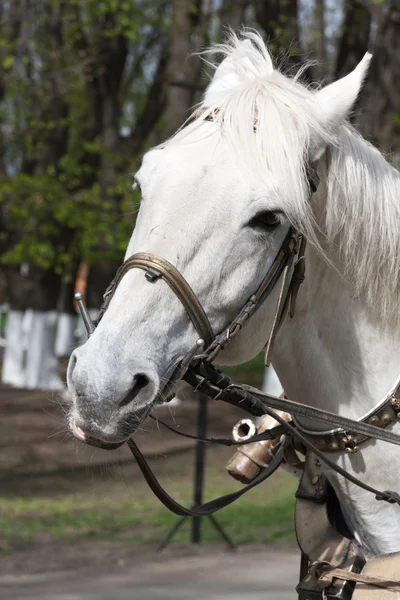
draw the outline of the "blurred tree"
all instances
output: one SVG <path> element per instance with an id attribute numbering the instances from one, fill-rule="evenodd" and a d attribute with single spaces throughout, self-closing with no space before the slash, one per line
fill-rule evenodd
<path id="1" fill-rule="evenodd" d="M 274 56 L 275 61 L 279 62 L 285 70 L 293 68 L 296 70 L 304 63 L 304 49 L 301 44 L 301 38 L 299 24 L 299 9 L 300 5 L 299 0 L 272 0 L 268 1 L 258 0 L 252 0 L 257 25 L 263 30 L 268 42 L 268 47 Z M 315 76 L 313 68 L 309 67 L 302 73 L 302 78 L 307 81 L 312 81 Z"/>
<path id="2" fill-rule="evenodd" d="M 326 39 L 325 28 L 325 4 L 324 0 L 315 0 L 314 15 L 314 30 L 313 34 L 314 48 L 314 52 L 317 63 L 313 69 L 313 73 L 316 78 L 320 80 L 324 79 L 326 77 L 327 65 Z"/>
<path id="3" fill-rule="evenodd" d="M 3 261 L 7 263 L 8 300 L 11 307 L 3 372 L 3 381 L 27 387 L 61 387 L 57 364 L 52 349 L 55 337 L 57 298 L 62 275 L 46 262 L 49 242 L 56 246 L 53 253 L 64 248 L 67 243 L 68 233 L 63 227 L 57 229 L 45 203 L 46 198 L 52 201 L 57 192 L 53 182 L 47 180 L 57 174 L 58 164 L 66 150 L 68 106 L 60 46 L 62 45 L 61 12 L 63 2 L 53 6 L 35 25 L 48 42 L 48 58 L 40 60 L 34 50 L 30 33 L 31 26 L 30 19 L 35 15 L 33 4 L 27 0 L 22 0 L 10 6 L 8 16 L 9 29 L 3 33 L 8 41 L 7 52 L 15 52 L 4 57 L 3 64 L 9 72 L 5 78 L 5 103 L 4 113 L 10 133 L 11 148 L 15 151 L 6 159 L 8 170 L 17 173 L 4 181 L 1 192 L 2 207 L 6 226 L 7 249 L 3 254 Z M 28 327 L 24 314 L 27 309 L 31 310 Z M 41 210 L 46 215 L 46 221 L 40 220 Z M 20 336 L 25 330 L 25 348 Z M 29 254 L 38 258 L 28 262 L 27 258 Z M 21 265 L 15 267 L 15 257 Z M 39 237 L 45 229 L 47 236 Z M 40 70 L 40 77 L 35 77 Z"/>
<path id="4" fill-rule="evenodd" d="M 214 8 L 212 0 L 172 0 L 171 5 L 172 14 L 167 72 L 167 98 L 165 114 L 166 130 L 167 136 L 172 135 L 183 123 L 189 115 L 190 110 L 199 98 L 201 92 L 205 87 L 203 76 L 204 64 L 197 53 L 209 44 L 211 24 Z"/>
<path id="5" fill-rule="evenodd" d="M 93 262 L 102 258 L 120 259 L 127 233 L 127 222 L 121 215 L 130 186 L 125 174 L 131 170 L 132 153 L 140 151 L 161 114 L 165 101 L 160 70 L 165 68 L 165 15 L 154 2 L 140 3 L 129 0 L 124 2 L 83 0 L 68 2 L 47 0 L 39 4 L 21 0 L 23 18 L 18 29 L 25 32 L 15 45 L 9 43 L 10 22 L 4 26 L 4 37 L 7 54 L 1 63 L 6 66 L 6 132 L 8 151 L 6 161 L 10 177 L 6 178 L 6 188 L 1 192 L 0 201 L 7 206 L 7 216 L 10 226 L 17 220 L 19 231 L 29 235 L 29 241 L 8 239 L 8 251 L 2 262 L 19 264 L 24 260 L 41 267 L 63 272 L 70 264 L 73 271 L 82 255 Z M 38 215 L 34 226 L 31 218 L 32 214 Z M 61 241 L 68 245 L 62 248 Z"/>
<path id="6" fill-rule="evenodd" d="M 393 154 L 399 164 L 400 142 L 400 63 L 399 59 L 400 53 L 400 0 L 390 0 L 376 37 L 374 53 L 365 87 L 361 99 L 361 113 L 359 121 L 359 125 L 363 133 L 375 144 L 386 152 Z"/>
<path id="7" fill-rule="evenodd" d="M 167 135 L 170 135 L 179 128 L 188 114 L 187 111 L 191 108 L 193 93 L 193 68 L 191 56 L 191 35 L 192 25 L 190 17 L 190 11 L 194 9 L 192 0 L 172 0 L 172 18 L 170 34 L 169 57 L 167 70 L 168 84 L 166 111 Z"/>
<path id="8" fill-rule="evenodd" d="M 372 17 L 369 9 L 363 1 L 359 0 L 346 0 L 344 7 L 344 13 L 343 24 L 341 30 L 342 35 L 339 41 L 335 73 L 335 77 L 341 77 L 353 70 L 363 57 L 369 46 L 370 33 Z"/>
<path id="9" fill-rule="evenodd" d="M 134 225 L 137 195 L 132 194 L 130 172 L 144 149 L 180 126 L 206 83 L 203 73 L 207 68 L 197 56 L 190 55 L 223 35 L 227 26 L 238 29 L 241 24 L 255 23 L 270 41 L 269 46 L 275 57 L 296 67 L 303 62 L 303 49 L 300 44 L 299 15 L 306 4 L 301 0 L 160 0 L 14 0 L 0 4 L 0 255 L 2 268 L 7 268 L 12 306 L 20 313 L 29 308 L 42 313 L 57 308 L 62 282 L 64 311 L 72 310 L 71 296 L 76 269 L 82 260 L 91 266 L 89 274 L 89 304 L 93 307 L 100 305 L 102 293 L 122 256 Z M 400 88 L 400 74 L 396 60 L 399 50 L 399 0 L 376 4 L 377 0 L 345 0 L 343 28 L 339 39 L 336 71 L 342 75 L 356 65 L 379 22 L 375 54 L 362 103 L 364 114 L 361 121 L 363 131 L 386 150 L 398 150 Z M 332 62 L 334 51 L 324 38 L 338 12 L 327 11 L 323 0 L 316 0 L 310 39 L 319 59 Z"/>
<path id="10" fill-rule="evenodd" d="M 251 3 L 251 0 L 237 0 L 235 3 L 230 0 L 223 0 L 220 11 L 220 28 L 219 35 L 222 39 L 225 33 L 228 24 L 234 31 L 238 31 L 241 26 L 246 24 L 246 13 Z M 263 4 L 260 2 L 256 2 L 256 4 Z M 266 2 L 262 3 L 266 5 Z"/>
<path id="11" fill-rule="evenodd" d="M 299 12 L 298 0 L 272 0 L 268 1 L 258 0 L 253 0 L 254 9 L 257 22 L 264 32 L 269 42 L 269 49 L 276 57 L 289 57 L 292 63 L 297 64 L 301 62 L 300 34 L 298 16 Z"/>
<path id="12" fill-rule="evenodd" d="M 111 265 L 100 284 L 107 284 L 126 245 L 126 239 L 133 227 L 131 191 L 127 174 L 132 158 L 128 153 L 133 147 L 140 149 L 160 115 L 164 100 L 160 93 L 147 102 L 148 92 L 161 85 L 158 65 L 166 64 L 161 59 L 165 26 L 163 11 L 154 3 L 77 0 L 73 2 L 49 0 L 36 4 L 30 0 L 20 0 L 4 8 L 0 40 L 2 72 L 1 78 L 3 132 L 7 139 L 7 151 L 2 153 L 3 174 L 0 201 L 6 227 L 1 239 L 6 249 L 2 255 L 2 263 L 8 265 L 9 297 L 12 307 L 20 315 L 19 324 L 13 319 L 15 331 L 22 326 L 23 310 L 34 309 L 33 322 L 43 316 L 43 330 L 56 326 L 42 313 L 57 308 L 62 273 L 73 276 L 82 255 L 94 263 Z M 44 363 L 54 341 L 53 333 L 42 340 L 48 350 L 32 353 L 42 357 Z M 54 386 L 54 378 L 47 373 L 48 383 Z M 15 349 L 10 341 L 8 348 L 13 356 Z M 10 334 L 17 344 L 19 335 Z M 21 382 L 20 372 L 15 379 Z M 21 352 L 17 362 L 22 362 Z"/>

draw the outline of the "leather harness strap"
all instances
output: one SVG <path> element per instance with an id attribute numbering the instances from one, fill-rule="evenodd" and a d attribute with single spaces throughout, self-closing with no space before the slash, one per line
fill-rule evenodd
<path id="1" fill-rule="evenodd" d="M 146 460 L 133 440 L 129 439 L 127 443 L 138 465 L 150 488 L 160 501 L 170 510 L 180 516 L 207 516 L 227 506 L 272 475 L 282 462 L 284 457 L 284 447 L 280 446 L 270 464 L 249 484 L 238 491 L 215 499 L 199 506 L 189 509 L 181 505 L 171 498 L 157 480 Z M 361 481 L 327 458 L 323 452 L 313 448 L 312 443 L 264 402 L 262 402 L 262 413 L 271 415 L 281 425 L 289 436 L 298 440 L 309 450 L 310 450 L 325 464 L 351 482 L 365 490 L 375 495 L 376 499 L 400 505 L 400 497 L 397 493 L 390 491 L 381 491 Z M 400 436 L 390 434 L 390 442 L 400 444 Z M 257 398 L 252 398 L 249 392 L 249 399 L 256 405 Z M 243 443 L 250 443 L 254 440 L 250 438 Z M 221 399 L 230 402 L 222 394 Z M 269 438 L 270 432 L 265 432 Z M 274 397 L 264 395 L 270 399 Z"/>
<path id="2" fill-rule="evenodd" d="M 313 453 L 326 465 L 352 483 L 375 495 L 376 499 L 400 505 L 400 494 L 389 490 L 382 491 L 372 487 L 352 475 L 327 457 L 324 453 L 313 446 L 312 442 L 292 425 L 283 419 L 274 409 L 312 418 L 319 421 L 334 423 L 342 427 L 349 425 L 354 431 L 365 433 L 371 437 L 395 444 L 400 446 L 400 436 L 373 426 L 348 419 L 283 398 L 279 398 L 262 392 L 248 386 L 230 383 L 229 377 L 214 370 L 218 384 L 210 382 L 209 376 L 212 369 L 208 364 L 206 377 L 200 375 L 193 369 L 189 370 L 185 376 L 185 380 L 211 397 L 239 406 L 254 415 L 260 416 L 267 413 L 282 426 L 290 437 L 300 441 L 305 448 Z"/>
<path id="3" fill-rule="evenodd" d="M 289 228 L 288 232 L 277 255 L 274 260 L 267 273 L 257 290 L 249 299 L 239 313 L 223 332 L 216 336 L 204 355 L 204 360 L 208 363 L 213 362 L 219 353 L 240 331 L 244 325 L 266 299 L 269 295 L 284 272 L 290 267 L 295 255 L 298 254 L 299 242 L 301 247 L 301 242 L 302 236 L 292 228 Z M 287 292 L 288 297 L 291 293 L 291 284 Z M 274 329 L 270 332 L 270 336 L 274 336 Z"/>
<path id="4" fill-rule="evenodd" d="M 267 413 L 267 409 L 281 410 L 295 416 L 311 419 L 329 425 L 333 425 L 341 428 L 345 431 L 355 433 L 397 445 L 400 445 L 400 435 L 379 427 L 351 419 L 294 401 L 287 398 L 274 396 L 247 385 L 234 383 L 229 376 L 216 369 L 211 365 L 203 364 L 200 372 L 195 368 L 190 368 L 183 378 L 197 390 L 202 392 L 215 399 L 222 400 L 232 405 L 239 406 L 254 416 L 261 416 Z M 318 450 L 310 440 L 311 450 Z"/>
<path id="5" fill-rule="evenodd" d="M 293 420 L 297 429 L 307 436 L 316 448 L 325 452 L 336 452 L 340 451 L 350 453 L 355 453 L 359 451 L 360 445 L 369 440 L 371 436 L 360 432 L 356 433 L 353 426 L 352 431 L 341 428 L 330 431 L 317 432 L 308 430 L 302 427 L 294 415 Z M 396 390 L 381 404 L 365 417 L 357 422 L 384 429 L 394 422 L 399 421 L 400 415 L 400 385 Z"/>
<path id="6" fill-rule="evenodd" d="M 365 575 L 362 573 L 354 573 L 345 569 L 337 568 L 332 569 L 330 563 L 318 562 L 318 563 L 310 566 L 310 572 L 315 575 L 321 587 L 325 589 L 330 587 L 332 584 L 334 579 L 337 579 L 370 585 L 375 587 L 387 589 L 388 588 L 392 589 L 395 588 L 400 592 L 400 579 L 395 580 L 383 577 Z"/>

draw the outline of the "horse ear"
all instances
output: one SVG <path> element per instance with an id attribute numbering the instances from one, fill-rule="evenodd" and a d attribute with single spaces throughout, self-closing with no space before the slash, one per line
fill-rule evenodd
<path id="1" fill-rule="evenodd" d="M 346 76 L 320 90 L 315 93 L 315 98 L 318 104 L 321 126 L 327 131 L 334 134 L 347 117 L 356 101 L 367 73 L 370 61 L 372 57 L 371 53 L 366 53 L 355 69 Z M 324 152 L 326 145 L 326 139 L 318 138 L 311 146 L 309 158 L 310 162 L 318 160 Z"/>
<path id="2" fill-rule="evenodd" d="M 316 93 L 316 97 L 321 108 L 322 119 L 326 121 L 326 125 L 330 128 L 341 125 L 350 112 L 360 92 L 362 85 L 367 73 L 370 61 L 372 57 L 371 53 L 366 53 L 355 69 L 346 76 L 320 90 Z"/>

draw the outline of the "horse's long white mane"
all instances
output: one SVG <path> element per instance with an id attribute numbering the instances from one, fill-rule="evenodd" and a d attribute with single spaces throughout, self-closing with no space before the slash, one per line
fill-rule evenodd
<path id="1" fill-rule="evenodd" d="M 255 178 L 265 182 L 271 191 L 271 183 L 276 182 L 277 207 L 283 210 L 294 225 L 304 232 L 308 239 L 325 252 L 327 258 L 353 286 L 355 295 L 365 298 L 367 306 L 376 314 L 400 325 L 400 312 L 398 302 L 400 287 L 400 175 L 385 159 L 380 152 L 362 138 L 349 123 L 342 124 L 336 132 L 329 131 L 316 110 L 313 95 L 317 92 L 300 83 L 298 76 L 291 78 L 274 69 L 271 57 L 260 35 L 250 30 L 244 30 L 240 38 L 231 32 L 227 43 L 214 46 L 207 52 L 221 54 L 226 58 L 207 90 L 195 126 L 211 114 L 220 124 L 222 134 L 236 161 Z M 327 150 L 317 166 L 321 177 L 321 187 L 318 195 L 310 204 L 305 172 L 314 139 L 324 141 Z M 174 139 L 178 141 L 185 132 L 184 128 Z M 315 204 L 320 200 L 326 204 L 323 209 Z"/>
<path id="2" fill-rule="evenodd" d="M 383 317 L 389 326 L 400 325 L 400 308 L 399 304 L 400 282 L 400 173 L 386 161 L 382 154 L 350 126 L 345 126 L 341 128 L 338 145 L 332 147 L 321 165 L 321 175 L 326 178 L 327 193 L 324 198 L 325 204 L 324 218 L 321 226 L 329 244 L 335 244 L 338 248 L 344 275 L 354 287 L 356 296 L 365 296 L 369 308 L 375 313 Z"/>

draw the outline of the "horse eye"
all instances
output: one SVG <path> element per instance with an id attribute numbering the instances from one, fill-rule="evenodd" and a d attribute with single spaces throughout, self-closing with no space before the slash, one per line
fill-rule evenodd
<path id="1" fill-rule="evenodd" d="M 248 225 L 253 228 L 257 229 L 261 229 L 265 231 L 271 231 L 276 228 L 281 224 L 280 215 L 280 211 L 263 211 L 256 214 L 250 221 Z"/>

